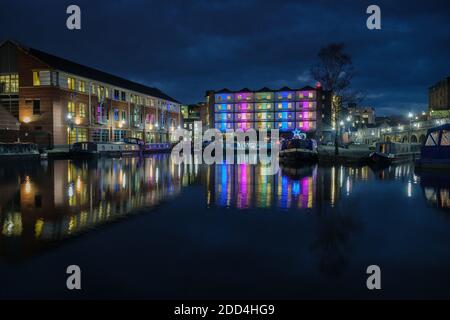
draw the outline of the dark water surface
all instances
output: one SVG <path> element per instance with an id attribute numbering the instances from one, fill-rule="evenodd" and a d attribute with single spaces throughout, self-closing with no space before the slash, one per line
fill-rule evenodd
<path id="1" fill-rule="evenodd" d="M 168 156 L 158 155 L 144 159 L 108 159 L 91 162 L 61 160 L 38 163 L 3 163 L 0 169 L 0 298 L 149 298 L 153 299 L 220 298 L 231 299 L 288 298 L 450 298 L 450 176 L 414 173 L 412 163 L 375 171 L 368 167 L 312 166 L 296 169 L 284 169 L 275 176 L 262 176 L 263 168 L 245 165 L 192 166 L 172 164 Z M 82 292 L 66 290 L 66 267 L 73 264 L 80 265 L 82 272 Z M 375 292 L 366 289 L 366 267 L 372 264 L 380 265 L 382 275 L 382 290 Z"/>

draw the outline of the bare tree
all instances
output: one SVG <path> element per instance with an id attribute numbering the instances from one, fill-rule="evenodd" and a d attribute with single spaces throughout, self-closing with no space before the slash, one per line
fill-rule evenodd
<path id="1" fill-rule="evenodd" d="M 331 92 L 332 102 L 332 114 L 335 131 L 335 155 L 339 155 L 339 140 L 340 116 L 344 105 L 354 102 L 358 99 L 358 95 L 350 90 L 350 82 L 354 75 L 354 71 L 351 56 L 344 52 L 344 43 L 333 43 L 323 48 L 318 52 L 318 60 L 315 65 L 311 68 L 311 73 L 314 79 L 321 83 L 323 89 Z"/>

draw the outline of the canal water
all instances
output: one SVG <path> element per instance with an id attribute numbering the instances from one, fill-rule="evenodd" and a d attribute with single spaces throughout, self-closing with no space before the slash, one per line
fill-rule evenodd
<path id="1" fill-rule="evenodd" d="M 156 155 L 143 159 L 105 159 L 93 161 L 50 160 L 36 163 L 3 163 L 0 169 L 0 298 L 65 298 L 232 299 L 396 298 L 450 298 L 450 176 L 415 173 L 412 163 L 374 170 L 368 167 L 328 166 L 313 165 L 300 168 L 283 168 L 278 174 L 271 176 L 264 175 L 264 168 L 247 165 L 174 165 L 168 155 Z M 70 265 L 79 265 L 82 273 L 82 291 L 69 291 L 66 287 L 66 268 Z M 381 269 L 381 291 L 369 291 L 366 286 L 367 275 L 366 270 L 369 265 L 378 265 Z"/>

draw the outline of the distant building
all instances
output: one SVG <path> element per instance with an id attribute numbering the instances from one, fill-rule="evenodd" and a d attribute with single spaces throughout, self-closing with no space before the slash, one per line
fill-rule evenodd
<path id="1" fill-rule="evenodd" d="M 185 105 L 181 106 L 181 112 L 182 116 L 183 128 L 193 133 L 196 128 L 197 130 L 197 122 L 205 123 L 205 118 L 204 120 L 205 114 L 206 104 L 203 102 L 199 102 L 201 103 Z"/>
<path id="2" fill-rule="evenodd" d="M 382 133 L 390 127 L 387 123 L 383 122 L 384 123 L 372 124 L 364 124 L 363 126 L 359 127 L 355 135 L 354 136 L 354 141 L 363 144 L 372 144 L 376 142 L 382 141 Z"/>
<path id="3" fill-rule="evenodd" d="M 348 115 L 352 117 L 352 121 L 357 123 L 359 124 L 374 125 L 376 122 L 375 111 L 373 107 L 358 107 L 355 105 L 350 105 L 348 108 Z"/>
<path id="4" fill-rule="evenodd" d="M 23 46 L 11 41 L 0 43 L 0 106 L 19 122 L 21 135 L 43 147 L 60 146 L 85 141 L 120 141 L 127 137 L 140 138 L 148 142 L 163 142 L 171 140 L 171 132 L 181 124 L 180 103 L 160 90 L 137 83 L 31 48 Z M 0 133 L 0 142 L 5 136 Z"/>
<path id="5" fill-rule="evenodd" d="M 429 88 L 429 113 L 432 118 L 441 118 L 450 117 L 450 76 L 445 78 Z"/>
<path id="6" fill-rule="evenodd" d="M 280 89 L 270 89 L 266 87 L 259 90 L 250 90 L 246 88 L 236 91 L 225 89 L 217 91 L 206 91 L 206 102 L 208 114 L 205 118 L 205 126 L 218 129 L 223 132 L 229 129 L 238 129 L 247 130 L 251 128 L 256 130 L 265 129 L 279 129 L 282 135 L 288 135 L 295 129 L 317 138 L 321 138 L 323 129 L 330 127 L 331 109 L 331 99 L 328 92 L 324 92 L 320 86 L 313 87 L 308 86 L 298 89 L 284 87 Z"/>

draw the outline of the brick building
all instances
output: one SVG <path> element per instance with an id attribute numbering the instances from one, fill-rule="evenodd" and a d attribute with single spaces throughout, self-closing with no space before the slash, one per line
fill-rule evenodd
<path id="1" fill-rule="evenodd" d="M 450 77 L 446 77 L 434 85 L 429 88 L 429 115 L 433 118 L 437 118 L 450 117 Z"/>
<path id="2" fill-rule="evenodd" d="M 119 141 L 126 137 L 135 137 L 143 139 L 147 142 L 163 142 L 171 140 L 171 132 L 181 124 L 180 103 L 158 89 L 146 86 L 31 48 L 23 46 L 11 41 L 0 43 L 0 107 L 16 118 L 20 124 L 20 136 L 47 147 L 67 145 L 82 141 Z"/>

